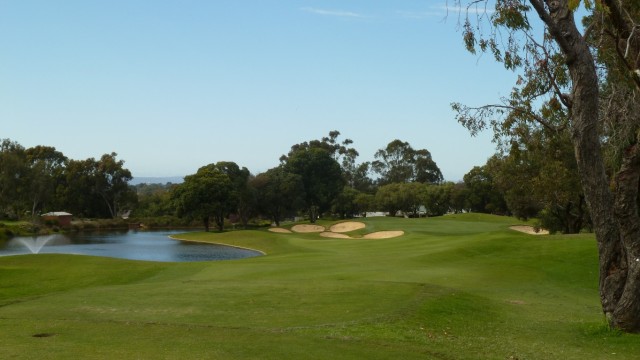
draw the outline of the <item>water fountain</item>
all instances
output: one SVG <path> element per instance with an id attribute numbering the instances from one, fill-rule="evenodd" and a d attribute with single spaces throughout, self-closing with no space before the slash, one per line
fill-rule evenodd
<path id="1" fill-rule="evenodd" d="M 59 235 L 47 235 L 43 236 L 38 236 L 34 238 L 20 237 L 15 239 L 20 243 L 26 247 L 33 254 L 38 254 L 45 245 L 57 237 Z"/>

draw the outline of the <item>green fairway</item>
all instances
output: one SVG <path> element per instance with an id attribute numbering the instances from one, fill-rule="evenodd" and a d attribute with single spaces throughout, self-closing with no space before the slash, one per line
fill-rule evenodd
<path id="1" fill-rule="evenodd" d="M 231 261 L 186 263 L 159 263 L 67 255 L 32 255 L 0 257 L 0 358 L 15 359 L 360 359 L 636 359 L 640 357 L 640 336 L 620 334 L 607 329 L 601 312 L 597 289 L 597 252 L 593 235 L 553 236 L 532 236 L 508 229 L 518 222 L 512 218 L 467 214 L 424 219 L 365 218 L 366 228 L 353 233 L 357 235 L 384 230 L 405 230 L 405 236 L 378 240 L 321 238 L 318 234 L 285 234 L 263 231 L 236 231 L 224 233 L 195 233 L 180 235 L 184 239 L 222 243 L 265 251 L 266 256 Z"/>

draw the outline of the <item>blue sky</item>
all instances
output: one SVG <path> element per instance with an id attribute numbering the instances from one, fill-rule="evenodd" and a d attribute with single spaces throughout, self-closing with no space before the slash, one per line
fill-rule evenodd
<path id="1" fill-rule="evenodd" d="M 406 140 L 416 149 L 428 148 L 447 180 L 457 181 L 475 165 L 482 165 L 495 151 L 489 132 L 473 139 L 455 120 L 449 104 L 456 101 L 472 105 L 492 103 L 508 93 L 516 78 L 487 56 L 479 57 L 464 51 L 455 8 L 446 16 L 446 1 L 435 1 L 190 0 L 64 0 L 58 1 L 0 0 L 0 138 L 9 138 L 25 146 L 52 145 L 72 159 L 98 158 L 105 153 L 116 152 L 135 176 L 181 176 L 193 173 L 201 166 L 218 161 L 233 161 L 257 173 L 278 165 L 279 159 L 293 144 L 325 136 L 330 130 L 339 130 L 344 138 L 352 139 L 362 161 L 371 161 L 375 152 L 394 139 Z"/>

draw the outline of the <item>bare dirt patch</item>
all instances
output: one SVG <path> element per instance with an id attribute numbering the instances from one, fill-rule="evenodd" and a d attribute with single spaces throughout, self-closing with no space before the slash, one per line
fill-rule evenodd
<path id="1" fill-rule="evenodd" d="M 319 235 L 323 237 L 329 238 L 346 239 L 350 239 L 351 237 L 345 234 L 338 233 L 334 232 L 323 232 L 319 234 Z"/>
<path id="2" fill-rule="evenodd" d="M 275 233 L 293 233 L 290 230 L 282 228 L 274 227 L 276 228 L 269 228 L 268 230 Z"/>
<path id="3" fill-rule="evenodd" d="M 300 233 L 314 233 L 319 232 L 317 233 L 323 232 L 326 230 L 324 226 L 316 225 L 296 225 L 291 228 L 292 231 Z"/>
<path id="4" fill-rule="evenodd" d="M 548 235 L 549 231 L 542 229 L 538 229 L 540 230 L 536 232 L 535 228 L 533 226 L 523 225 L 518 225 L 514 226 L 511 226 L 510 229 L 528 234 L 533 235 Z"/>
<path id="5" fill-rule="evenodd" d="M 378 231 L 380 232 L 376 232 L 364 235 L 363 238 L 368 239 L 385 239 L 398 237 L 404 235 L 404 231 Z"/>
<path id="6" fill-rule="evenodd" d="M 342 222 L 331 226 L 330 231 L 336 233 L 341 233 L 348 232 L 365 228 L 366 226 L 364 223 L 360 222 L 349 221 L 347 222 Z"/>

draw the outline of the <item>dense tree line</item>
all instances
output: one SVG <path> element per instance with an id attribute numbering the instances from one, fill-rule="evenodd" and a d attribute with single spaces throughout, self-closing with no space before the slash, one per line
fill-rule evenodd
<path id="1" fill-rule="evenodd" d="M 321 216 L 351 217 L 386 207 L 394 215 L 400 212 L 410 216 L 431 215 L 441 215 L 450 211 L 462 211 L 461 207 L 455 208 L 451 202 L 453 184 L 443 184 L 441 172 L 427 150 L 414 150 L 408 143 L 395 140 L 375 155 L 380 159 L 373 163 L 357 163 L 358 153 L 350 139 L 339 141 L 339 131 L 331 131 L 326 137 L 293 145 L 287 154 L 281 156 L 279 165 L 255 176 L 234 163 L 216 163 L 200 168 L 196 174 L 185 177 L 184 183 L 172 187 L 171 197 L 180 215 L 200 219 L 207 229 L 210 217 L 214 216 L 217 228 L 222 230 L 225 218 L 235 220 L 245 226 L 250 218 L 260 216 L 277 225 L 285 219 L 301 215 L 314 222 Z M 403 206 L 407 195 L 426 209 L 421 211 Z M 409 188 L 423 188 L 424 191 L 405 191 Z M 377 179 L 372 178 L 372 171 L 380 175 Z M 383 197 L 376 195 L 381 191 L 389 196 Z M 401 178 L 394 174 L 404 174 Z"/>
<path id="2" fill-rule="evenodd" d="M 460 184 L 444 183 L 440 170 L 426 149 L 415 150 L 406 142 L 395 140 L 377 152 L 373 163 L 357 161 L 359 154 L 350 139 L 341 140 L 339 131 L 331 131 L 326 137 L 293 145 L 281 158 L 278 166 L 256 175 L 235 163 L 222 161 L 202 166 L 196 173 L 186 176 L 181 184 L 149 184 L 129 185 L 132 175 L 115 153 L 105 154 L 98 159 L 91 158 L 83 160 L 70 159 L 53 147 L 39 146 L 27 149 L 8 139 L 2 141 L 0 150 L 0 215 L 4 217 L 36 219 L 38 214 L 54 211 L 67 211 L 79 218 L 115 218 L 124 214 L 139 218 L 179 217 L 191 222 L 198 222 L 208 230 L 212 222 L 219 231 L 229 222 L 245 226 L 253 219 L 266 219 L 278 225 L 284 219 L 302 216 L 313 222 L 321 216 L 332 216 L 343 218 L 363 215 L 367 212 L 384 210 L 393 215 L 400 214 L 407 216 L 434 216 L 467 210 L 461 197 L 464 192 Z"/>
<path id="3" fill-rule="evenodd" d="M 62 210 L 73 213 L 77 217 L 114 218 L 125 213 L 137 218 L 181 218 L 188 223 L 199 223 L 209 231 L 211 221 L 219 231 L 229 222 L 246 227 L 253 219 L 265 219 L 278 226 L 282 220 L 302 216 L 313 222 L 320 216 L 347 218 L 364 215 L 371 211 L 382 211 L 391 215 L 412 217 L 439 216 L 449 213 L 472 212 L 513 215 L 525 219 L 538 217 L 541 226 L 553 231 L 575 233 L 590 225 L 590 219 L 576 173 L 568 137 L 546 136 L 544 131 L 532 132 L 527 136 L 528 141 L 503 141 L 502 151 L 489 159 L 485 165 L 472 168 L 460 183 L 444 182 L 440 170 L 426 149 L 415 149 L 407 142 L 395 140 L 376 152 L 375 161 L 358 163 L 358 153 L 350 139 L 341 140 L 339 131 L 331 131 L 327 137 L 293 145 L 286 155 L 281 156 L 279 165 L 257 175 L 233 162 L 218 162 L 203 166 L 196 173 L 186 176 L 181 184 L 150 184 L 128 185 L 132 175 L 115 153 L 105 154 L 99 159 L 71 160 L 52 147 L 41 146 L 25 149 L 14 141 L 3 140 L 0 155 L 0 213 L 6 217 L 18 218 L 33 217 L 44 212 Z"/>
<path id="4" fill-rule="evenodd" d="M 475 167 L 463 177 L 467 192 L 467 202 L 470 211 L 500 214 L 509 214 L 522 219 L 537 218 L 540 226 L 552 232 L 575 233 L 591 228 L 590 219 L 572 151 L 569 138 L 558 136 L 548 137 L 542 134 L 530 133 L 527 137 L 527 141 L 513 142 L 510 147 L 494 155 L 482 166 Z"/>
<path id="5" fill-rule="evenodd" d="M 34 218 L 40 213 L 64 209 L 81 217 L 114 218 L 123 210 L 133 208 L 136 203 L 136 194 L 128 184 L 132 178 L 131 173 L 123 167 L 124 162 L 117 159 L 117 153 L 105 154 L 99 159 L 74 160 L 68 158 L 54 148 L 46 146 L 38 146 L 26 149 L 16 142 L 4 138 L 0 144 L 0 214 L 5 217 L 14 218 Z"/>
<path id="6" fill-rule="evenodd" d="M 105 154 L 99 159 L 73 160 L 51 147 L 42 146 L 26 149 L 15 142 L 3 140 L 0 155 L 0 210 L 4 217 L 24 218 L 50 211 L 65 210 L 79 217 L 114 218 L 124 213 L 139 218 L 179 217 L 189 222 L 199 223 L 208 230 L 212 221 L 218 231 L 230 222 L 246 227 L 252 219 L 266 219 L 278 226 L 282 220 L 302 216 L 313 222 L 320 216 L 346 218 L 365 215 L 368 211 L 382 211 L 390 214 L 410 217 L 433 216 L 469 211 L 512 215 L 522 218 L 537 217 L 542 227 L 567 233 L 574 233 L 591 224 L 575 170 L 569 139 L 530 134 L 528 142 L 511 142 L 511 147 L 489 159 L 485 165 L 472 168 L 460 183 L 444 182 L 440 170 L 426 149 L 416 150 L 406 142 L 395 140 L 376 152 L 374 162 L 357 162 L 359 154 L 349 139 L 339 141 L 339 131 L 333 131 L 326 137 L 293 145 L 278 166 L 256 175 L 232 162 L 218 162 L 203 166 L 196 173 L 186 176 L 181 184 L 150 184 L 128 185 L 132 175 L 115 153 Z"/>
<path id="7" fill-rule="evenodd" d="M 278 166 L 256 175 L 232 162 L 218 162 L 203 166 L 194 174 L 186 176 L 181 184 L 149 184 L 129 185 L 132 175 L 115 153 L 105 154 L 99 159 L 73 160 L 51 147 L 39 146 L 27 149 L 7 139 L 3 140 L 0 155 L 0 210 L 4 217 L 35 219 L 37 214 L 60 210 L 71 212 L 77 217 L 98 218 L 115 218 L 125 213 L 138 218 L 177 218 L 201 224 L 208 230 L 212 221 L 219 231 L 229 222 L 246 227 L 252 219 L 266 219 L 278 226 L 282 220 L 302 216 L 313 222 L 322 215 L 346 218 L 365 215 L 368 211 L 379 211 L 408 217 L 439 216 L 449 213 L 472 212 L 513 215 L 524 219 L 538 218 L 541 226 L 553 231 L 574 233 L 590 226 L 590 219 L 576 173 L 569 139 L 545 136 L 542 132 L 529 134 L 528 141 L 511 142 L 483 165 L 470 170 L 459 183 L 444 182 L 440 170 L 426 149 L 415 150 L 406 142 L 395 140 L 376 152 L 374 162 L 357 163 L 359 154 L 349 139 L 339 141 L 339 131 L 331 131 L 329 136 L 293 145 L 287 154 L 282 156 Z"/>

